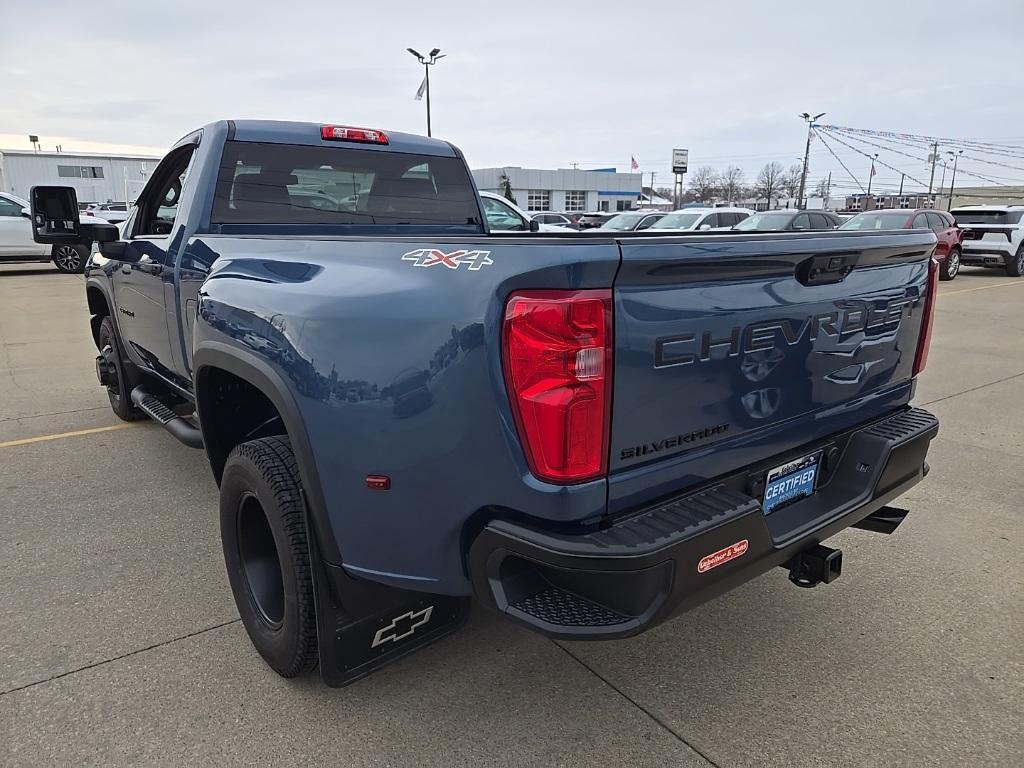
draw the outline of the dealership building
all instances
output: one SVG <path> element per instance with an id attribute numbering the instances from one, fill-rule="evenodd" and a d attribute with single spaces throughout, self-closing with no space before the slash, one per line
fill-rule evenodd
<path id="1" fill-rule="evenodd" d="M 506 177 L 516 203 L 528 211 L 548 210 L 572 212 L 595 211 L 620 211 L 635 208 L 641 195 L 642 176 L 638 173 L 620 173 L 614 168 L 587 170 L 568 169 L 548 170 L 511 167 L 477 169 L 472 172 L 479 190 L 504 194 Z"/>
<path id="2" fill-rule="evenodd" d="M 80 204 L 94 203 L 134 201 L 160 159 L 154 156 L 78 153 L 23 150 L 0 150 L 0 190 L 27 199 L 31 187 L 37 185 L 58 185 L 75 187 Z"/>

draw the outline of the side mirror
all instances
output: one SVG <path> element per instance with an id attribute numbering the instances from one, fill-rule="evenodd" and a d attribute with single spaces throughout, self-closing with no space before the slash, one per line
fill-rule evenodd
<path id="1" fill-rule="evenodd" d="M 100 244 L 115 242 L 120 239 L 120 233 L 117 226 L 109 223 L 98 223 L 92 225 L 93 233 L 93 239 Z"/>
<path id="2" fill-rule="evenodd" d="M 31 207 L 30 212 L 33 229 L 33 239 L 40 244 L 81 243 L 82 237 L 76 191 L 71 187 L 49 186 L 33 186 L 30 192 Z"/>
<path id="3" fill-rule="evenodd" d="M 120 239 L 120 231 L 116 225 L 105 223 L 92 225 L 93 238 L 98 245 L 99 252 L 105 257 L 116 260 L 124 260 L 126 246 L 126 242 Z"/>
<path id="4" fill-rule="evenodd" d="M 32 217 L 31 213 L 31 209 L 28 207 L 26 207 L 21 209 L 21 214 L 23 217 L 31 219 Z"/>
<path id="5" fill-rule="evenodd" d="M 710 224 L 703 224 L 699 226 L 698 230 L 701 231 L 710 230 L 711 228 Z"/>
<path id="6" fill-rule="evenodd" d="M 529 232 L 540 232 L 540 223 L 532 218 L 529 222 Z"/>

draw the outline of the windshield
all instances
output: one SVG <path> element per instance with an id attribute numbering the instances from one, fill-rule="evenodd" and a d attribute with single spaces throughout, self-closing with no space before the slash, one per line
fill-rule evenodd
<path id="1" fill-rule="evenodd" d="M 636 226 L 647 214 L 621 214 L 612 217 L 599 228 L 608 230 L 627 231 L 633 230 Z"/>
<path id="2" fill-rule="evenodd" d="M 694 224 L 704 216 L 703 212 L 699 213 L 670 213 L 652 225 L 649 229 L 688 229 L 692 228 Z"/>
<path id="3" fill-rule="evenodd" d="M 1022 211 L 980 210 L 953 210 L 952 213 L 958 225 L 973 224 L 1001 225 L 1010 224 L 1020 223 Z"/>
<path id="4" fill-rule="evenodd" d="M 734 226 L 734 230 L 745 231 L 777 231 L 784 230 L 793 218 L 793 213 L 777 212 L 766 212 L 751 215 Z"/>
<path id="5" fill-rule="evenodd" d="M 866 212 L 857 215 L 842 224 L 838 229 L 845 230 L 888 230 L 905 228 L 910 218 L 911 214 L 903 212 L 899 213 L 895 212 L 878 213 L 874 212 Z"/>

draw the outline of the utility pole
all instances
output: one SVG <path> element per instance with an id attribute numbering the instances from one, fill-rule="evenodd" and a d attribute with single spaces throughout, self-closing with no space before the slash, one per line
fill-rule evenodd
<path id="1" fill-rule="evenodd" d="M 820 113 L 812 117 L 809 113 L 805 112 L 800 115 L 807 123 L 807 135 L 797 204 L 798 209 L 805 209 L 804 197 L 808 170 L 809 154 L 810 145 L 815 121 L 827 113 Z"/>
<path id="2" fill-rule="evenodd" d="M 905 177 L 905 173 L 901 173 L 901 179 L 899 191 L 899 195 L 902 199 Z"/>
<path id="3" fill-rule="evenodd" d="M 827 178 L 826 185 L 826 193 L 825 197 L 823 201 L 823 205 L 827 208 L 830 203 L 831 193 L 831 180 L 832 172 L 830 171 Z"/>
<path id="4" fill-rule="evenodd" d="M 649 199 L 649 205 L 653 206 L 654 202 L 653 198 L 655 193 L 655 173 L 653 170 L 651 173 L 651 183 Z M 642 188 L 641 191 L 642 194 Z"/>
<path id="5" fill-rule="evenodd" d="M 955 183 L 955 178 L 959 156 L 963 153 L 962 149 L 955 153 L 951 151 L 947 153 L 954 158 L 954 165 L 952 173 L 951 184 L 947 207 L 947 211 L 951 210 Z"/>
<path id="6" fill-rule="evenodd" d="M 938 143 L 937 141 L 932 145 L 931 166 L 931 171 L 928 194 L 930 198 L 933 191 L 933 184 L 935 172 L 935 167 L 938 155 Z"/>
<path id="7" fill-rule="evenodd" d="M 425 74 L 424 83 L 425 87 L 426 105 L 427 134 L 429 138 L 432 134 L 431 129 L 431 105 L 429 71 L 429 67 L 435 64 L 439 59 L 444 57 L 439 48 L 433 48 L 426 58 L 411 47 L 406 50 L 415 57 L 420 63 L 424 65 Z"/>

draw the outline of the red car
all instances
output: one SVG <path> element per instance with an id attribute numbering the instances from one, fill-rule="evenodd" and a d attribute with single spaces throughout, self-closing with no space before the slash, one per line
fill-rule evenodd
<path id="1" fill-rule="evenodd" d="M 932 229 L 938 240 L 934 254 L 940 265 L 940 280 L 953 280 L 960 270 L 961 260 L 963 232 L 957 225 L 952 215 L 946 212 L 932 209 L 880 209 L 857 214 L 842 224 L 839 230 L 874 230 L 911 229 Z"/>

